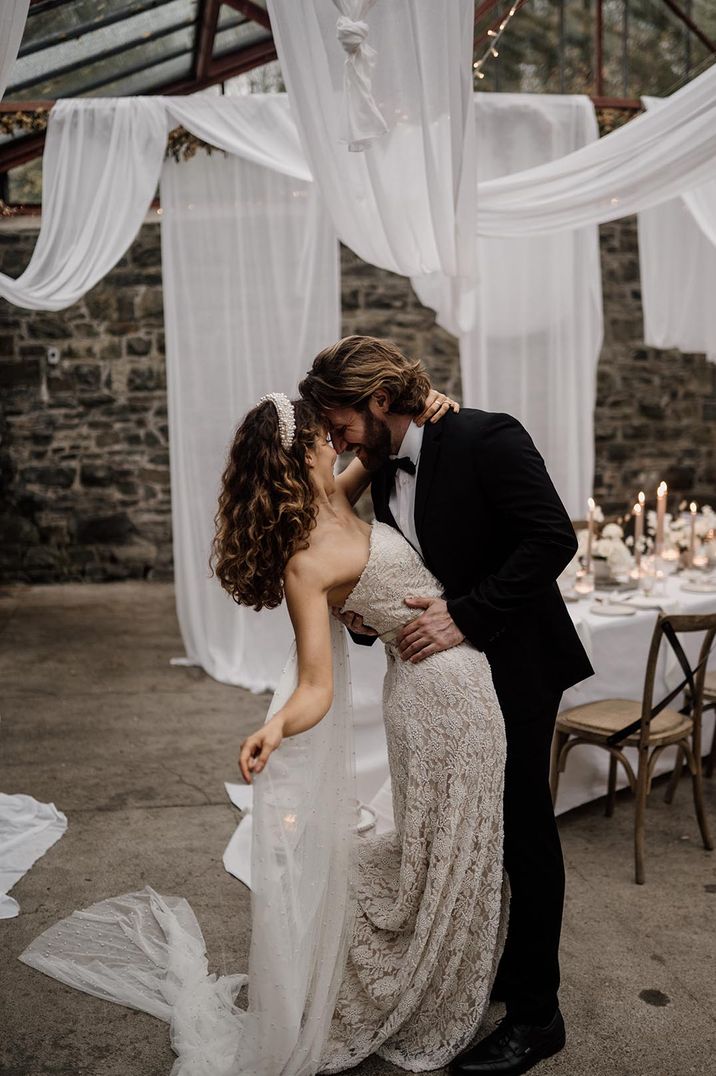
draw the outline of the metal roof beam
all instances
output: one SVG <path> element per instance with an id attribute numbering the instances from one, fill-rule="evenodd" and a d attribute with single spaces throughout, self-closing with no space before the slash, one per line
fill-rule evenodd
<path id="1" fill-rule="evenodd" d="M 223 0 L 226 5 L 243 14 L 250 20 L 262 26 L 267 30 L 271 30 L 271 25 L 269 16 L 266 10 L 250 0 Z"/>
<path id="2" fill-rule="evenodd" d="M 200 11 L 195 42 L 194 53 L 193 75 L 197 81 L 207 77 L 212 58 L 221 0 L 201 0 Z"/>
<path id="3" fill-rule="evenodd" d="M 707 36 L 694 21 L 687 12 L 682 9 L 674 0 L 662 0 L 666 5 L 711 52 L 716 53 L 716 43 Z"/>

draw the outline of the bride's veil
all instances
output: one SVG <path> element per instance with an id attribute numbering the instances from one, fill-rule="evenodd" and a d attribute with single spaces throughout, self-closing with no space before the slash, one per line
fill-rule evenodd
<path id="1" fill-rule="evenodd" d="M 353 921 L 349 875 L 356 816 L 350 672 L 344 629 L 331 617 L 334 692 L 331 709 L 321 722 L 305 733 L 285 739 L 254 783 L 252 862 L 252 934 L 248 975 L 208 976 L 204 940 L 196 918 L 185 899 L 161 896 L 150 888 L 101 901 L 54 925 L 33 941 L 20 957 L 25 963 L 88 993 L 148 1012 L 170 1022 L 172 1044 L 178 1056 L 171 1076 L 310 1076 L 317 1071 L 342 978 Z M 267 721 L 296 687 L 297 665 L 294 645 L 271 704 Z M 248 984 L 248 1008 L 232 1004 L 237 992 Z"/>

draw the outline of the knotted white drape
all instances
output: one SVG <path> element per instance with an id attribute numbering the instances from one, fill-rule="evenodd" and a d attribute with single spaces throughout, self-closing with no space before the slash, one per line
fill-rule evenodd
<path id="1" fill-rule="evenodd" d="M 388 125 L 372 93 L 372 72 L 376 59 L 376 50 L 367 42 L 370 27 L 364 18 L 377 0 L 332 0 L 341 13 L 336 23 L 336 36 L 346 55 L 344 68 L 345 118 L 345 140 L 352 151 L 362 151 L 373 139 L 387 133 Z"/>
<path id="2" fill-rule="evenodd" d="M 29 0 L 3 0 L 0 4 L 0 101 L 3 96 L 20 47 L 29 9 Z"/>
<path id="3" fill-rule="evenodd" d="M 358 17 L 367 27 L 361 50 L 372 40 L 378 53 L 370 73 L 370 89 L 352 84 L 344 89 L 345 53 L 336 36 L 336 7 L 322 0 L 269 0 L 269 10 L 280 63 L 309 167 L 320 188 L 339 238 L 367 262 L 406 276 L 439 272 L 451 279 L 463 300 L 458 310 L 461 323 L 470 325 L 474 246 L 475 166 L 472 109 L 472 49 L 474 6 L 472 0 L 382 0 L 371 7 L 362 0 L 340 3 L 341 11 Z M 349 153 L 345 144 L 344 109 L 353 117 L 352 139 L 370 143 L 365 153 Z M 369 98 L 387 124 L 385 135 L 374 129 L 375 113 Z"/>
<path id="4" fill-rule="evenodd" d="M 716 179 L 677 197 L 640 213 L 638 219 L 641 284 L 645 343 L 658 348 L 677 348 L 689 352 L 705 352 L 711 361 L 716 361 L 716 304 L 712 301 L 716 290 Z M 662 109 L 666 102 L 645 96 L 644 103 L 649 110 Z"/>

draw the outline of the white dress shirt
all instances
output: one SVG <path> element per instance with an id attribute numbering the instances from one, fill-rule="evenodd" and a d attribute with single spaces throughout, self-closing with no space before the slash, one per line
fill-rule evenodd
<path id="1" fill-rule="evenodd" d="M 422 552 L 416 531 L 414 517 L 416 484 L 424 430 L 411 421 L 398 452 L 392 459 L 406 457 L 410 458 L 417 470 L 414 476 L 401 469 L 397 469 L 394 485 L 389 498 L 390 511 L 404 536 L 422 556 Z"/>

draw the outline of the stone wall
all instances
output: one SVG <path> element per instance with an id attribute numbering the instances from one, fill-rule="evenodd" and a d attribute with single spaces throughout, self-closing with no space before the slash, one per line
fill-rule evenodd
<path id="1" fill-rule="evenodd" d="M 53 314 L 23 311 L 0 301 L 0 580 L 50 581 L 172 577 L 171 527 L 159 230 L 148 223 L 122 262 L 76 306 Z M 597 460 L 594 493 L 607 512 L 622 512 L 641 485 L 651 488 L 664 476 L 675 494 L 716 502 L 716 367 L 701 357 L 643 347 L 635 221 L 629 218 L 601 229 L 605 302 L 605 344 L 599 367 L 596 424 Z M 434 315 L 419 304 L 407 279 L 367 266 L 345 249 L 342 256 L 344 331 L 392 337 L 405 351 L 423 357 L 437 386 L 460 397 L 457 342 L 434 324 Z M 29 259 L 36 230 L 0 231 L 0 271 L 17 276 Z M 56 368 L 46 363 L 47 347 L 59 346 L 62 359 Z"/>
<path id="2" fill-rule="evenodd" d="M 49 581 L 172 577 L 172 559 L 161 268 L 159 229 L 148 224 L 117 267 L 76 305 L 58 313 L 28 312 L 0 301 L 0 578 L 7 580 Z M 28 260 L 36 238 L 36 231 L 0 232 L 0 270 L 17 276 Z M 60 348 L 61 360 L 55 367 L 46 363 L 49 346 Z"/>

